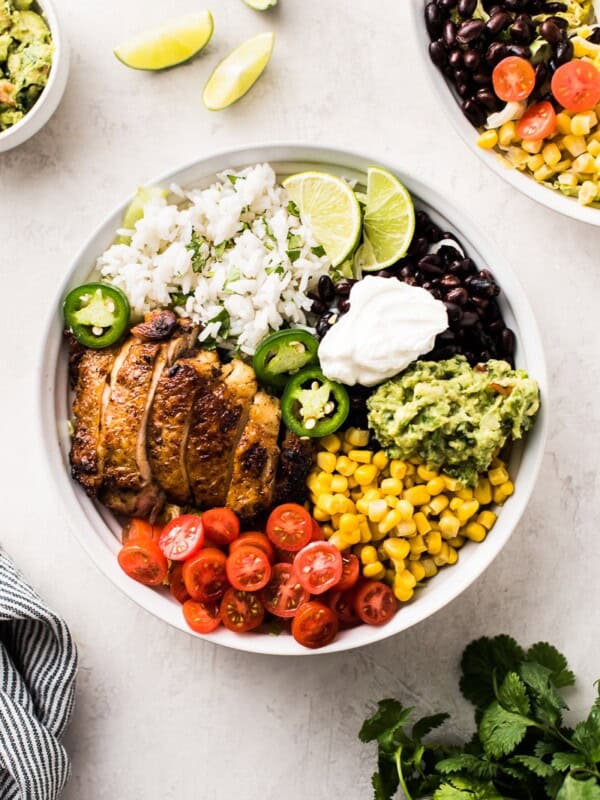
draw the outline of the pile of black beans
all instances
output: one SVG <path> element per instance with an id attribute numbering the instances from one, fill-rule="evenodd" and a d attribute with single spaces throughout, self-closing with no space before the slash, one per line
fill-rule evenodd
<path id="1" fill-rule="evenodd" d="M 545 39 L 551 50 L 549 58 L 535 65 L 536 85 L 532 98 L 553 100 L 549 94 L 549 82 L 555 69 L 573 58 L 573 46 L 567 35 L 565 19 L 553 15 L 567 10 L 566 3 L 547 0 L 483 0 L 483 6 L 490 17 L 486 22 L 472 17 L 477 5 L 477 0 L 432 0 L 425 5 L 425 22 L 431 42 L 429 51 L 432 61 L 455 87 L 461 101 L 461 107 L 468 120 L 476 127 L 482 127 L 489 113 L 498 110 L 505 105 L 494 93 L 492 83 L 492 70 L 502 59 L 512 55 L 529 59 L 531 55 L 530 45 L 539 35 Z M 600 44 L 600 27 L 596 27 L 589 39 Z M 532 17 L 541 14 L 552 15 L 539 22 Z"/>

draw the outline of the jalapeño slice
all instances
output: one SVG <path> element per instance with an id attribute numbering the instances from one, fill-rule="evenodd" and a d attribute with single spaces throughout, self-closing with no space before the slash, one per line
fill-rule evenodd
<path id="1" fill-rule="evenodd" d="M 317 367 L 309 367 L 291 378 L 286 385 L 281 402 L 282 418 L 288 429 L 300 436 L 319 437 L 328 435 L 339 429 L 348 417 L 350 403 L 348 394 L 344 386 L 327 379 Z"/>
<path id="2" fill-rule="evenodd" d="M 257 377 L 262 384 L 274 388 L 284 388 L 290 376 L 298 372 L 302 369 L 318 362 L 317 352 L 319 343 L 316 338 L 306 331 L 299 329 L 287 329 L 273 333 L 261 342 L 254 356 L 253 365 Z"/>
<path id="3" fill-rule="evenodd" d="M 66 325 L 69 330 L 82 345 L 95 349 L 107 347 L 118 341 L 126 330 L 130 319 L 130 307 L 126 295 L 116 287 L 101 283 L 88 283 L 71 290 L 64 301 L 63 312 Z"/>

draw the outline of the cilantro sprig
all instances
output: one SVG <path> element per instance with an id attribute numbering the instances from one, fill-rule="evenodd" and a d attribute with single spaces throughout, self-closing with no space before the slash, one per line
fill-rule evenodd
<path id="1" fill-rule="evenodd" d="M 600 691 L 587 717 L 572 730 L 563 724 L 563 714 L 567 707 L 561 690 L 574 685 L 575 677 L 563 655 L 549 643 L 540 642 L 525 650 L 511 637 L 503 635 L 492 638 L 485 637 L 472 642 L 462 656 L 460 687 L 463 694 L 475 707 L 476 732 L 470 741 L 458 746 L 430 740 L 429 735 L 449 718 L 447 714 L 428 715 L 413 723 L 414 709 L 392 699 L 379 701 L 376 712 L 362 725 L 358 738 L 364 742 L 378 742 L 378 768 L 372 779 L 375 800 L 393 800 L 399 787 L 408 800 L 432 796 L 434 800 L 569 800 L 600 800 Z"/>

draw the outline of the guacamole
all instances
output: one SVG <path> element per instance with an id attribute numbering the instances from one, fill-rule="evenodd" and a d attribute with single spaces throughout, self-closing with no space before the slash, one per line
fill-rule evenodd
<path id="1" fill-rule="evenodd" d="M 32 107 L 47 84 L 53 57 L 53 45 L 49 29 L 32 0 L 0 0 L 0 132 L 20 121 Z"/>
<path id="2" fill-rule="evenodd" d="M 478 474 L 485 471 L 508 439 L 519 439 L 532 425 L 540 404 L 538 384 L 522 370 L 514 370 L 504 361 L 492 360 L 473 369 L 462 355 L 442 362 L 417 362 L 395 378 L 381 385 L 368 399 L 369 424 L 380 444 L 391 458 L 405 459 L 417 456 L 429 465 L 440 468 L 467 486 L 476 486 Z"/>

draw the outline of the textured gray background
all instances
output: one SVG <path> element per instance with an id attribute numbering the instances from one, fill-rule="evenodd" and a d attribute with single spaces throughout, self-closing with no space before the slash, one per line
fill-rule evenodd
<path id="1" fill-rule="evenodd" d="M 71 78 L 62 106 L 44 131 L 20 149 L 0 156 L 0 266 L 3 294 L 1 334 L 0 494 L 4 521 L 0 538 L 41 593 L 70 621 L 81 652 L 78 705 L 66 742 L 73 756 L 73 776 L 65 800 L 131 800 L 244 796 L 249 799 L 366 798 L 374 754 L 355 740 L 370 702 L 393 694 L 427 711 L 446 708 L 457 714 L 462 732 L 470 730 L 471 712 L 457 697 L 457 666 L 462 647 L 472 636 L 508 630 L 526 642 L 546 637 L 567 651 L 583 685 L 572 703 L 575 710 L 592 698 L 592 681 L 600 675 L 600 638 L 597 634 L 599 533 L 597 492 L 600 425 L 598 346 L 598 230 L 560 217 L 515 193 L 471 155 L 440 113 L 409 32 L 407 0 L 280 0 L 281 7 L 269 16 L 250 11 L 240 0 L 213 0 L 216 33 L 204 57 L 166 74 L 152 75 L 126 70 L 111 54 L 118 40 L 170 15 L 198 10 L 197 0 L 174 0 L 166 10 L 162 0 L 56 0 L 73 48 Z M 552 389 L 552 426 L 541 477 L 530 506 L 509 545 L 479 581 L 451 605 L 415 629 L 370 649 L 337 656 L 290 660 L 244 655 L 207 645 L 164 626 L 123 597 L 95 568 L 74 540 L 60 502 L 48 484 L 33 421 L 35 369 L 43 323 L 66 265 L 96 224 L 137 185 L 181 163 L 225 146 L 273 140 L 302 140 L 364 150 L 412 170 L 469 213 L 508 256 L 528 292 L 545 338 Z M 200 90 L 215 61 L 254 32 L 276 29 L 277 41 L 272 63 L 254 91 L 237 105 L 215 116 L 202 108 Z"/>

